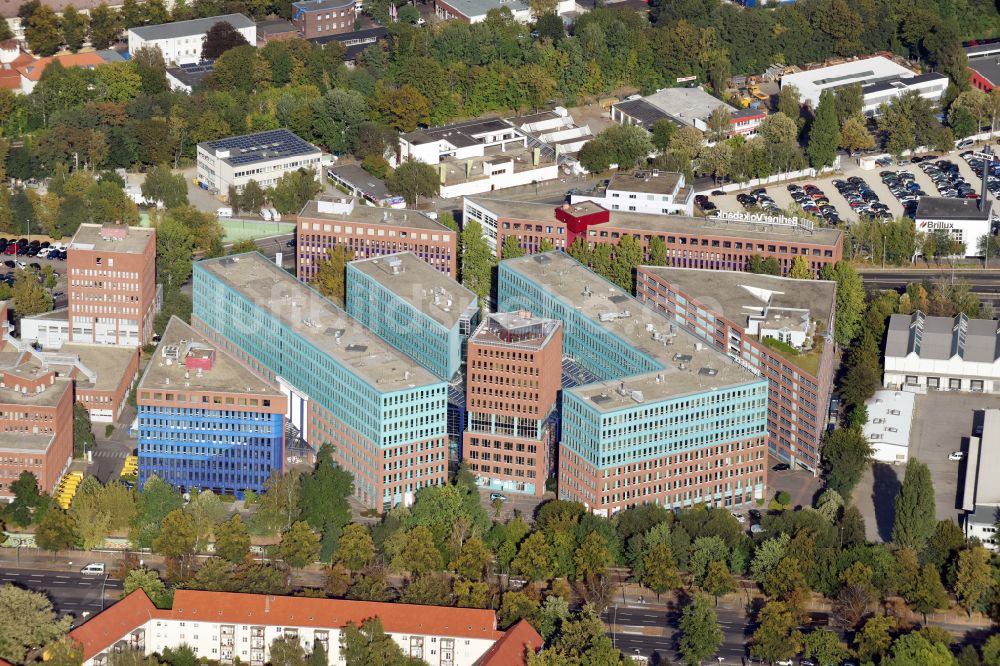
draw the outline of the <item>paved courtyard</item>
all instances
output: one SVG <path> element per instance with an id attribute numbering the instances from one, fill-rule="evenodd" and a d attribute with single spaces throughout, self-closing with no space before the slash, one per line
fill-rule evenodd
<path id="1" fill-rule="evenodd" d="M 1000 397 L 967 393 L 933 392 L 926 395 L 917 395 L 910 444 L 910 456 L 928 465 L 935 490 L 937 520 L 949 518 L 958 522 L 961 489 L 964 483 L 965 461 L 949 461 L 948 453 L 959 450 L 967 451 L 969 438 L 975 425 L 982 422 L 982 409 L 1000 407 Z M 853 499 L 865 518 L 867 537 L 871 540 L 890 541 L 894 517 L 894 503 L 905 474 L 905 465 L 875 463 L 864 475 L 854 492 Z"/>

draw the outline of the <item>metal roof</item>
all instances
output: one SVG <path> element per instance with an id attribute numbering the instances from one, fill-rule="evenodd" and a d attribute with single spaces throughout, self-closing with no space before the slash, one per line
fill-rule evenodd
<path id="1" fill-rule="evenodd" d="M 285 158 L 297 155 L 320 154 L 320 149 L 286 129 L 278 129 L 252 134 L 199 143 L 199 147 L 215 155 L 227 163 L 234 166 Z M 219 157 L 219 152 L 229 151 L 229 156 Z"/>
<path id="2" fill-rule="evenodd" d="M 229 24 L 236 30 L 255 27 L 255 23 L 244 15 L 239 13 L 169 23 L 131 28 L 129 31 L 147 41 L 156 40 L 163 40 L 204 34 L 217 23 L 224 22 Z"/>

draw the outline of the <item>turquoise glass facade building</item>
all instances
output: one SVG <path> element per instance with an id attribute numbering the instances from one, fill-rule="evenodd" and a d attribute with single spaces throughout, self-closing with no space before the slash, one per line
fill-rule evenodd
<path id="1" fill-rule="evenodd" d="M 458 373 L 463 362 L 466 341 L 479 320 L 479 307 L 476 295 L 451 278 L 409 252 L 350 262 L 347 267 L 345 290 L 346 309 L 349 314 L 384 340 L 407 355 L 439 378 L 448 381 Z"/>
<path id="2" fill-rule="evenodd" d="M 354 474 L 355 496 L 367 506 L 382 509 L 411 501 L 418 489 L 447 482 L 447 384 L 386 343 L 312 288 L 303 284 L 256 252 L 199 262 L 194 265 L 194 328 L 239 358 L 288 397 L 288 419 L 312 451 L 327 443 L 334 446 L 338 463 Z"/>
<path id="3" fill-rule="evenodd" d="M 700 503 L 733 508 L 763 496 L 767 453 L 767 381 L 733 362 L 725 354 L 691 335 L 662 315 L 559 251 L 502 261 L 498 273 L 498 306 L 505 311 L 526 310 L 538 316 L 562 320 L 564 328 L 563 351 L 599 381 L 563 390 L 561 405 L 562 430 L 558 453 L 559 497 L 579 501 L 595 512 L 610 515 L 629 507 L 651 501 L 673 509 Z"/>

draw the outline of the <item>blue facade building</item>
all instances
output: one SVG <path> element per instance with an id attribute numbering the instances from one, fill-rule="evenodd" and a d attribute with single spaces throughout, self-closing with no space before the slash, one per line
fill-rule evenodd
<path id="1" fill-rule="evenodd" d="M 418 489 L 447 482 L 447 384 L 389 345 L 327 299 L 256 252 L 198 262 L 194 267 L 193 326 L 210 340 L 238 358 L 287 397 L 289 419 L 301 438 L 315 451 L 324 444 L 334 445 L 337 463 L 354 474 L 355 496 L 368 507 L 384 509 L 401 502 L 410 503 Z"/>
<path id="2" fill-rule="evenodd" d="M 563 353 L 597 381 L 563 389 L 558 469 L 559 497 L 582 502 L 594 512 L 609 516 L 631 506 L 652 502 L 674 509 L 699 503 L 729 507 L 744 505 L 763 496 L 767 453 L 767 380 L 735 363 L 723 353 L 675 325 L 671 320 L 564 254 L 558 251 L 502 261 L 498 273 L 498 306 L 503 310 L 522 310 L 564 322 Z"/>
<path id="3" fill-rule="evenodd" d="M 287 401 L 285 397 L 234 359 L 221 352 L 179 318 L 170 320 L 153 358 L 147 366 L 137 389 L 138 423 L 138 481 L 140 489 L 153 475 L 188 492 L 203 490 L 242 497 L 245 491 L 263 492 L 272 470 L 282 471 L 284 456 L 284 417 Z"/>

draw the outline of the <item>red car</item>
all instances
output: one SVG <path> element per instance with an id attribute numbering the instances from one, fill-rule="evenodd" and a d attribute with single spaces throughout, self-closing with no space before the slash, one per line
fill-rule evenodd
<path id="1" fill-rule="evenodd" d="M 9 244 L 3 252 L 7 255 L 14 255 L 16 252 L 17 248 L 16 244 Z"/>

